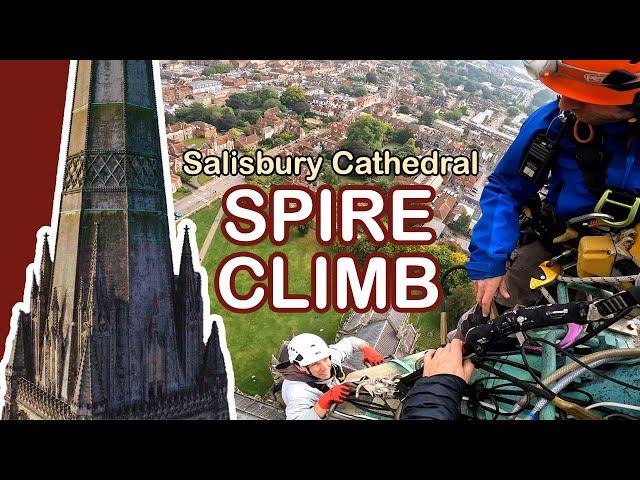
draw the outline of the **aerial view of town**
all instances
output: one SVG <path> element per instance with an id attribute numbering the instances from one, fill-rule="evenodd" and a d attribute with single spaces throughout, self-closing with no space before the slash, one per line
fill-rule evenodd
<path id="1" fill-rule="evenodd" d="M 467 261 L 470 233 L 481 214 L 479 200 L 488 176 L 511 144 L 529 113 L 556 96 L 527 75 L 520 61 L 350 60 L 164 60 L 160 61 L 166 130 L 176 221 L 189 218 L 197 225 L 196 236 L 200 261 L 208 273 L 212 313 L 222 315 L 235 374 L 238 419 L 260 408 L 259 418 L 281 418 L 271 393 L 275 381 L 269 366 L 278 359 L 282 343 L 300 332 L 315 333 L 331 343 L 345 335 L 358 335 L 383 354 L 399 357 L 439 345 L 438 310 L 421 313 L 339 313 L 335 312 L 277 313 L 266 307 L 246 315 L 226 311 L 217 299 L 212 284 L 216 267 L 226 255 L 247 249 L 227 242 L 218 227 L 222 219 L 221 198 L 232 186 L 248 183 L 264 188 L 289 183 L 316 189 L 321 185 L 369 184 L 387 190 L 394 185 L 429 185 L 438 194 L 432 205 L 434 217 L 428 224 L 438 235 L 435 244 L 416 247 L 386 246 L 378 247 L 361 237 L 351 246 L 320 246 L 311 232 L 316 226 L 312 223 L 295 227 L 286 246 L 276 246 L 266 241 L 250 249 L 264 259 L 277 250 L 286 254 L 290 265 L 289 288 L 293 294 L 310 291 L 310 260 L 317 251 L 348 251 L 363 261 L 367 254 L 378 250 L 391 256 L 409 247 L 432 254 L 444 269 Z M 260 148 L 266 155 L 321 155 L 328 159 L 338 150 L 347 149 L 356 155 L 370 155 L 375 150 L 389 150 L 399 157 L 426 155 L 437 149 L 442 155 L 468 155 L 473 149 L 479 152 L 479 174 L 459 177 L 448 172 L 443 175 L 392 176 L 340 176 L 325 162 L 318 178 L 309 184 L 303 176 L 188 176 L 183 170 L 183 152 L 192 147 L 207 155 L 219 155 L 227 149 L 252 155 Z M 474 301 L 473 289 L 465 273 L 458 271 L 444 285 L 450 318 L 458 318 Z M 238 292 L 249 291 L 252 279 L 244 271 L 236 277 Z"/>

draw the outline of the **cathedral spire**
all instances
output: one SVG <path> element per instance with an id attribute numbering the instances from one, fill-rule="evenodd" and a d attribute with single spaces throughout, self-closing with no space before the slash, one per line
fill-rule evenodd
<path id="1" fill-rule="evenodd" d="M 16 367 L 20 367 L 20 355 L 26 358 L 27 374 L 32 361 L 38 366 L 34 385 L 47 404 L 20 409 L 21 402 L 28 402 L 28 397 L 10 399 L 9 419 L 32 408 L 38 418 L 60 418 L 64 414 L 47 409 L 52 401 L 62 409 L 70 405 L 69 417 L 93 418 L 133 409 L 155 419 L 168 414 L 157 405 L 158 398 L 174 398 L 195 389 L 202 368 L 204 345 L 202 337 L 203 312 L 200 274 L 193 268 L 193 253 L 188 242 L 182 245 L 181 275 L 176 278 L 172 249 L 174 224 L 167 211 L 166 185 L 168 181 L 161 152 L 153 64 L 146 60 L 84 60 L 76 62 L 75 80 L 68 103 L 71 114 L 62 186 L 55 201 L 59 206 L 55 241 L 49 244 L 48 235 L 41 236 L 41 256 L 37 281 L 36 315 L 32 315 L 34 337 L 14 353 Z M 179 416 L 206 414 L 220 418 L 228 418 L 228 404 L 222 397 L 217 405 L 198 403 L 185 405 Z M 24 322 L 22 336 L 28 340 L 31 334 L 29 322 Z M 221 380 L 214 390 L 227 389 L 226 382 Z"/>

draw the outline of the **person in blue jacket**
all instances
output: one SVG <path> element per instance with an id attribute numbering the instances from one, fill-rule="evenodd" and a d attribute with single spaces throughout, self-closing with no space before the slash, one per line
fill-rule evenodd
<path id="1" fill-rule="evenodd" d="M 507 307 L 517 304 L 526 305 L 537 299 L 527 285 L 534 269 L 551 255 L 548 246 L 537 240 L 514 251 L 520 234 L 519 217 L 525 203 L 548 182 L 547 201 L 560 219 L 564 220 L 593 211 L 602 192 L 607 188 L 614 188 L 636 195 L 640 195 L 640 160 L 638 124 L 637 118 L 640 113 L 640 60 L 561 60 L 547 61 L 524 61 L 528 71 L 561 96 L 559 101 L 542 106 L 528 118 L 517 137 L 489 178 L 481 199 L 482 215 L 474 229 L 470 246 L 471 257 L 466 269 L 473 281 L 477 302 L 481 305 L 483 316 L 488 316 L 493 298 L 498 293 L 497 301 Z M 415 383 L 403 403 L 402 419 L 424 419 L 451 420 L 459 418 L 463 391 L 473 371 L 472 361 L 463 358 L 463 343 L 458 335 L 449 335 L 451 342 L 437 350 L 427 351 L 424 361 L 424 376 Z M 549 179 L 545 172 L 535 181 L 520 174 L 522 162 L 538 132 L 544 132 L 550 140 L 554 138 L 563 130 L 552 164 Z M 585 168 L 585 145 L 597 144 L 598 159 Z M 576 117 L 572 130 L 562 129 L 563 121 L 567 121 L 562 112 L 570 112 Z"/>
<path id="2" fill-rule="evenodd" d="M 599 191 L 591 184 L 600 182 L 602 192 L 607 188 L 622 190 L 636 196 L 640 194 L 640 156 L 638 118 L 640 111 L 640 60 L 567 60 L 541 61 L 524 61 L 528 71 L 559 95 L 559 100 L 545 105 L 532 113 L 488 180 L 480 201 L 482 215 L 474 228 L 469 249 L 471 256 L 466 266 L 473 283 L 476 299 L 485 317 L 489 315 L 492 299 L 507 307 L 532 304 L 536 299 L 537 292 L 529 290 L 529 280 L 536 266 L 551 257 L 548 246 L 536 241 L 515 251 L 519 233 L 519 216 L 526 202 L 548 182 L 547 202 L 561 220 L 592 212 L 599 199 Z M 560 132 L 568 111 L 575 115 L 575 125 L 560 137 L 550 176 L 543 175 L 535 182 L 520 173 L 522 161 L 537 134 L 544 131 L 551 140 Z M 602 153 L 601 159 L 587 166 L 579 165 L 577 154 L 581 146 L 592 142 Z"/>
<path id="3" fill-rule="evenodd" d="M 403 402 L 402 420 L 454 420 L 459 419 L 464 388 L 468 382 L 474 369 L 473 363 L 469 359 L 463 360 L 463 342 L 455 338 L 452 342 L 435 350 L 428 350 L 425 354 L 424 358 L 423 377 L 417 380 Z"/>

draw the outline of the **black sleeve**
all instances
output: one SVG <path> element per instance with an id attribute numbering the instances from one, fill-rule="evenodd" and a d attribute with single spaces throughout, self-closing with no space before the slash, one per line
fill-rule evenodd
<path id="1" fill-rule="evenodd" d="M 401 418 L 415 420 L 455 420 L 459 417 L 463 392 L 466 383 L 462 378 L 449 374 L 441 374 L 428 377 L 423 377 L 417 380 L 405 399 Z"/>

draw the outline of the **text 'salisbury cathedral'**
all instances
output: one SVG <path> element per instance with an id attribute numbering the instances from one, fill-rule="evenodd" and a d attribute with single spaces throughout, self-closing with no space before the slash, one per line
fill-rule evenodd
<path id="1" fill-rule="evenodd" d="M 80 61 L 77 68 L 68 149 L 53 262 L 45 236 L 38 281 L 33 278 L 29 313 L 20 312 L 14 343 L 6 370 L 7 387 L 3 419 L 203 418 L 229 419 L 226 369 L 215 322 L 206 345 L 203 339 L 203 307 L 200 275 L 193 269 L 191 248 L 185 231 L 179 274 L 174 277 L 152 67 L 151 61 Z"/>

